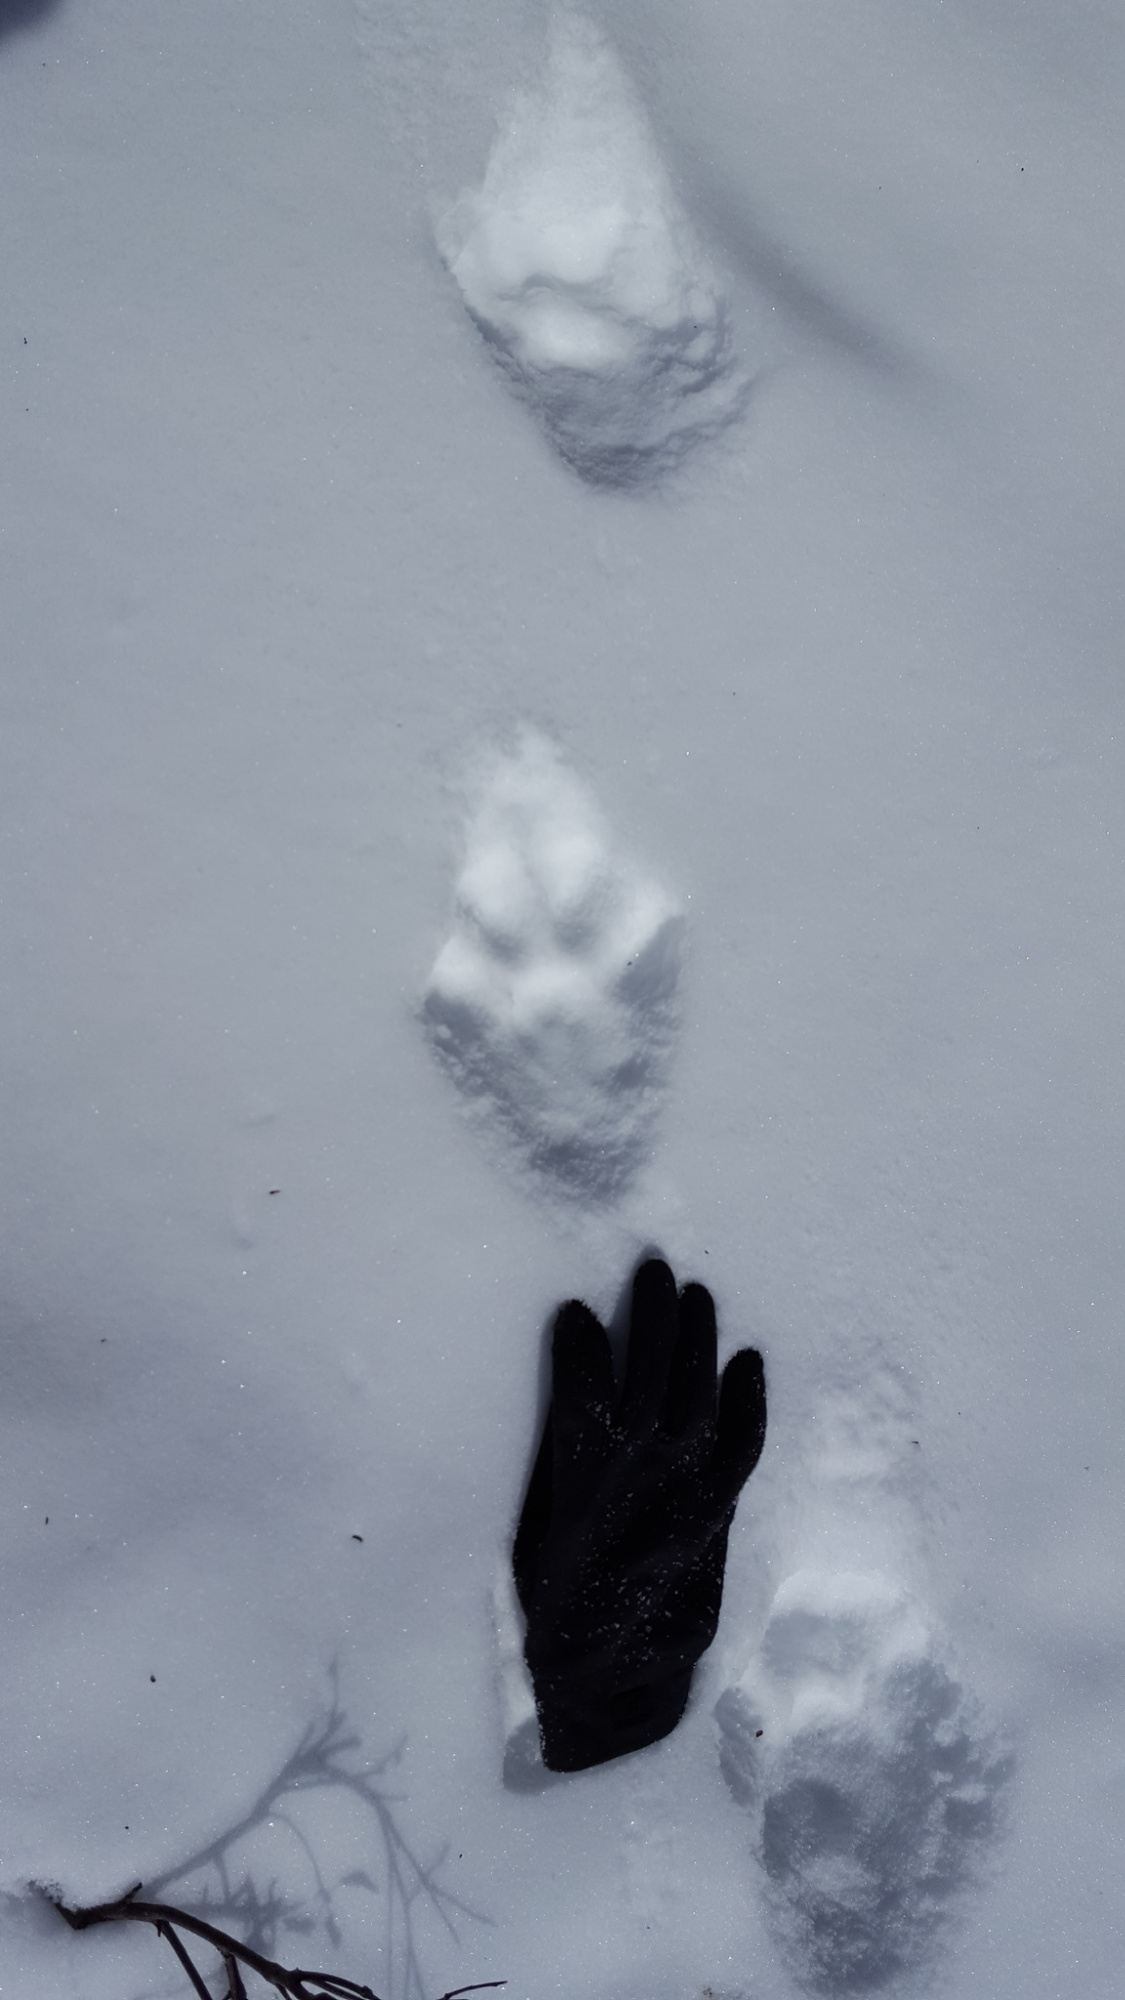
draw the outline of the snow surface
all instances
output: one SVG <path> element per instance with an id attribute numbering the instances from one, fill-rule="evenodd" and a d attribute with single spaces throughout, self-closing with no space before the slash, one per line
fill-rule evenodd
<path id="1" fill-rule="evenodd" d="M 1123 799 L 1121 710 L 1125 29 L 1107 3 L 599 1 L 581 21 L 517 0 L 470 12 L 423 0 L 60 0 L 0 9 L 3 283 L 3 1216 L 0 1499 L 7 1617 L 0 1694 L 0 1991 L 29 2000 L 128 2000 L 184 1992 L 166 1949 L 146 1935 L 70 1935 L 29 1885 L 97 1899 L 140 1878 L 226 1909 L 284 1957 L 367 1979 L 389 2000 L 504 1976 L 513 2000 L 785 2000 L 805 1989 L 973 2000 L 1119 2000 L 1125 1631 L 1121 1576 Z M 638 1758 L 540 1788 L 503 1781 L 521 1699 L 492 1603 L 542 1408 L 544 1328 L 570 1294 L 612 1317 L 632 1261 L 650 1244 L 715 1290 L 724 1353 L 754 1339 L 767 1357 L 771 1430 L 734 1525 L 722 1624 L 681 1729 Z M 635 908 L 652 881 L 651 926 L 683 918 L 677 980 L 621 992 Z M 470 1023 L 434 1062 L 452 893 Z M 569 929 L 558 866 L 573 836 L 599 888 Z M 592 1081 L 641 1048 L 652 1079 L 601 1098 Z M 522 1040 L 510 1024 L 543 973 L 556 995 Z M 544 1088 L 561 1046 L 567 1094 Z"/>

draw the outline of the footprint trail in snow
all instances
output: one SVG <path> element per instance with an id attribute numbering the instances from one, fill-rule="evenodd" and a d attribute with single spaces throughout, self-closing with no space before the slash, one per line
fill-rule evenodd
<path id="1" fill-rule="evenodd" d="M 725 303 L 660 160 L 646 115 L 612 48 L 592 23 L 578 15 L 561 15 L 552 27 L 545 69 L 537 87 L 516 95 L 494 144 L 480 188 L 465 191 L 437 228 L 438 245 L 472 316 L 516 389 L 537 413 L 561 456 L 586 480 L 606 487 L 637 487 L 658 478 L 738 415 L 745 402 L 745 376 L 733 361 Z"/>
<path id="2" fill-rule="evenodd" d="M 433 1046 L 472 1110 L 505 1136 L 522 1160 L 572 1196 L 591 1203 L 622 1192 L 642 1160 L 659 1103 L 674 1036 L 683 919 L 665 891 L 616 853 L 609 829 L 589 793 L 544 737 L 528 729 L 511 754 L 494 763 L 470 826 L 452 933 L 433 966 L 423 1003 L 423 1019 Z"/>

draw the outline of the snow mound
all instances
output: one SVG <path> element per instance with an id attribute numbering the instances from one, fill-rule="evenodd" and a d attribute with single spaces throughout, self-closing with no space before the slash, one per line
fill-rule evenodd
<path id="1" fill-rule="evenodd" d="M 471 1106 L 501 1128 L 524 1161 L 571 1195 L 594 1201 L 621 1191 L 642 1159 L 671 1050 L 683 920 L 664 891 L 615 854 L 608 829 L 592 798 L 546 738 L 525 730 L 514 752 L 493 765 L 468 834 L 453 931 L 434 964 L 422 1007 L 431 1042 Z"/>
<path id="2" fill-rule="evenodd" d="M 657 153 L 648 120 L 614 52 L 592 22 L 565 14 L 552 27 L 545 69 L 538 87 L 516 96 L 493 148 L 480 189 L 466 190 L 437 227 L 438 245 L 470 311 L 509 377 L 539 415 L 562 457 L 584 478 L 600 486 L 625 487 L 641 485 L 669 470 L 690 448 L 725 425 L 742 408 L 746 382 L 733 362 L 726 309 Z"/>
<path id="3" fill-rule="evenodd" d="M 552 1771 L 543 1763 L 538 1719 L 533 1685 L 524 1657 L 525 1622 L 516 1591 L 509 1552 L 506 1548 L 498 1559 L 493 1583 L 492 1604 L 496 1653 L 497 1685 L 503 1734 L 502 1780 L 507 1789 L 519 1792 L 536 1792 L 563 1781 L 561 1775 Z"/>
<path id="4" fill-rule="evenodd" d="M 788 1578 L 775 1597 L 756 1660 L 716 1706 L 723 1773 L 735 1798 L 752 1813 L 772 1923 L 799 1979 L 818 1992 L 858 1993 L 881 1989 L 928 1955 L 953 1897 L 970 1879 L 996 1821 L 1007 1768 L 977 1710 L 947 1668 L 931 1623 L 919 1605 L 884 1576 L 803 1570 Z"/>

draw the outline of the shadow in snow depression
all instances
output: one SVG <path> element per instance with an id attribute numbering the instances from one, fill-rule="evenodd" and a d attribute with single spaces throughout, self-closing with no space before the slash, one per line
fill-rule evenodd
<path id="1" fill-rule="evenodd" d="M 545 63 L 537 87 L 515 96 L 493 146 L 480 188 L 466 190 L 437 226 L 438 248 L 491 352 L 520 398 L 534 411 L 560 456 L 584 481 L 606 488 L 639 489 L 660 480 L 697 446 L 742 414 L 749 384 L 733 355 L 727 308 L 657 151 L 647 115 L 615 53 L 596 26 L 579 14 L 559 13 L 552 23 Z"/>
<path id="2" fill-rule="evenodd" d="M 881 1990 L 930 1955 L 959 1895 L 979 1875 L 988 1839 L 998 1828 L 1011 1759 L 1001 1751 L 978 1706 L 951 1672 L 933 1624 L 914 1600 L 883 1576 L 807 1570 L 789 1577 L 775 1598 L 756 1658 L 716 1705 L 722 1768 L 731 1792 L 750 1814 L 768 1913 L 779 1943 L 800 1979 L 820 1993 L 856 1994 Z"/>
<path id="3" fill-rule="evenodd" d="M 473 1112 L 503 1135 L 520 1160 L 574 1199 L 593 1202 L 621 1193 L 645 1155 L 669 1062 L 674 1033 L 683 920 L 664 890 L 615 855 L 609 832 L 592 798 L 545 738 L 526 729 L 513 754 L 496 760 L 469 828 L 466 858 L 459 878 L 453 931 L 434 964 L 423 1000 L 422 1019 L 432 1046 Z"/>

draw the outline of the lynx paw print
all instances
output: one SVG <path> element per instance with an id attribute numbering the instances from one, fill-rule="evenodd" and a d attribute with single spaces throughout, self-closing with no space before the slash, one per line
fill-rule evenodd
<path id="1" fill-rule="evenodd" d="M 434 1049 L 473 1112 L 505 1137 L 520 1159 L 568 1194 L 592 1202 L 620 1193 L 643 1159 L 659 1104 L 674 1034 L 683 919 L 665 891 L 616 854 L 609 831 L 593 799 L 546 738 L 527 730 L 514 751 L 494 766 L 470 826 L 451 936 L 437 956 L 423 1001 L 423 1019 Z"/>
<path id="2" fill-rule="evenodd" d="M 806 1571 L 790 1576 L 776 1595 L 756 1660 L 716 1706 L 722 1767 L 732 1794 L 749 1811 L 772 1928 L 799 1979 L 818 1992 L 857 1994 L 881 1990 L 929 1956 L 955 1898 L 977 1872 L 999 1815 L 1000 1799 L 1009 1768 L 974 1704 L 949 1669 L 931 1623 L 917 1603 L 883 1576 Z"/>
<path id="3" fill-rule="evenodd" d="M 438 246 L 478 327 L 516 390 L 535 411 L 560 454 L 585 480 L 601 486 L 636 487 L 659 477 L 738 414 L 745 400 L 745 378 L 732 359 L 726 308 L 658 155 L 648 120 L 613 50 L 593 23 L 574 13 L 556 16 L 540 85 L 517 98 L 494 144 L 481 187 L 465 192 L 437 228 Z"/>

